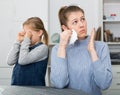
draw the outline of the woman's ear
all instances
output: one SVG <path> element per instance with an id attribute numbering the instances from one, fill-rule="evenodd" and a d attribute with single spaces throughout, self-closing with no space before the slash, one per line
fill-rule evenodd
<path id="1" fill-rule="evenodd" d="M 61 26 L 61 27 L 63 31 L 68 30 L 68 28 L 64 25 Z"/>

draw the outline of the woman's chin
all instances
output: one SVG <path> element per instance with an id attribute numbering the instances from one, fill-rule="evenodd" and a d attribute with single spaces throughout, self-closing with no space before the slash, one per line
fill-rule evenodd
<path id="1" fill-rule="evenodd" d="M 82 35 L 78 35 L 79 40 L 80 39 L 82 39 L 86 38 L 87 35 L 85 34 L 80 34 Z"/>

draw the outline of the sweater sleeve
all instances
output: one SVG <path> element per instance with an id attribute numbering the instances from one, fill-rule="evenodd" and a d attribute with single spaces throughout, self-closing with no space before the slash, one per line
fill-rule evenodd
<path id="1" fill-rule="evenodd" d="M 34 62 L 37 62 L 43 60 L 48 57 L 48 47 L 45 45 L 44 44 L 39 46 L 35 48 L 30 51 L 29 49 L 30 45 L 30 39 L 28 38 L 24 38 L 23 43 L 22 41 L 20 50 L 18 63 L 21 65 L 25 65 L 30 64 Z"/>
<path id="2" fill-rule="evenodd" d="M 58 57 L 57 58 L 57 53 L 58 47 L 56 46 L 52 48 L 51 57 L 51 71 L 50 78 L 52 85 L 56 87 L 57 88 L 63 88 L 68 85 L 69 81 L 68 72 L 67 66 L 67 62 L 66 59 Z"/>
<path id="3" fill-rule="evenodd" d="M 13 45 L 13 46 L 9 52 L 7 58 L 7 63 L 8 65 L 12 65 L 16 64 L 16 63 L 18 59 L 20 47 L 20 42 L 18 42 L 16 41 Z"/>
<path id="4" fill-rule="evenodd" d="M 99 87 L 102 89 L 108 89 L 106 88 L 110 87 L 112 80 L 112 76 L 111 63 L 109 51 L 108 47 L 105 43 L 101 50 L 100 53 L 101 51 L 99 58 L 96 62 L 93 63 L 93 69 L 92 67 L 93 71 L 93 75 L 95 82 L 98 86 Z"/>

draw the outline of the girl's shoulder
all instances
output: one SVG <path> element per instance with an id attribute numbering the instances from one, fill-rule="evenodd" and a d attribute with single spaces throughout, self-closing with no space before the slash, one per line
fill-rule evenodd
<path id="1" fill-rule="evenodd" d="M 48 50 L 48 46 L 45 44 L 41 44 L 37 46 L 36 49 L 39 49 Z"/>

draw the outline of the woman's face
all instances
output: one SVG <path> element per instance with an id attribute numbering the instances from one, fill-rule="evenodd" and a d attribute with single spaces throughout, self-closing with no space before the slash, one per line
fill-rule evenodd
<path id="1" fill-rule="evenodd" d="M 77 33 L 78 39 L 84 39 L 87 34 L 87 23 L 85 19 L 85 17 L 83 13 L 79 11 L 75 12 L 72 12 L 68 15 L 68 19 L 67 24 L 68 29 L 72 30 L 73 28 Z"/>

